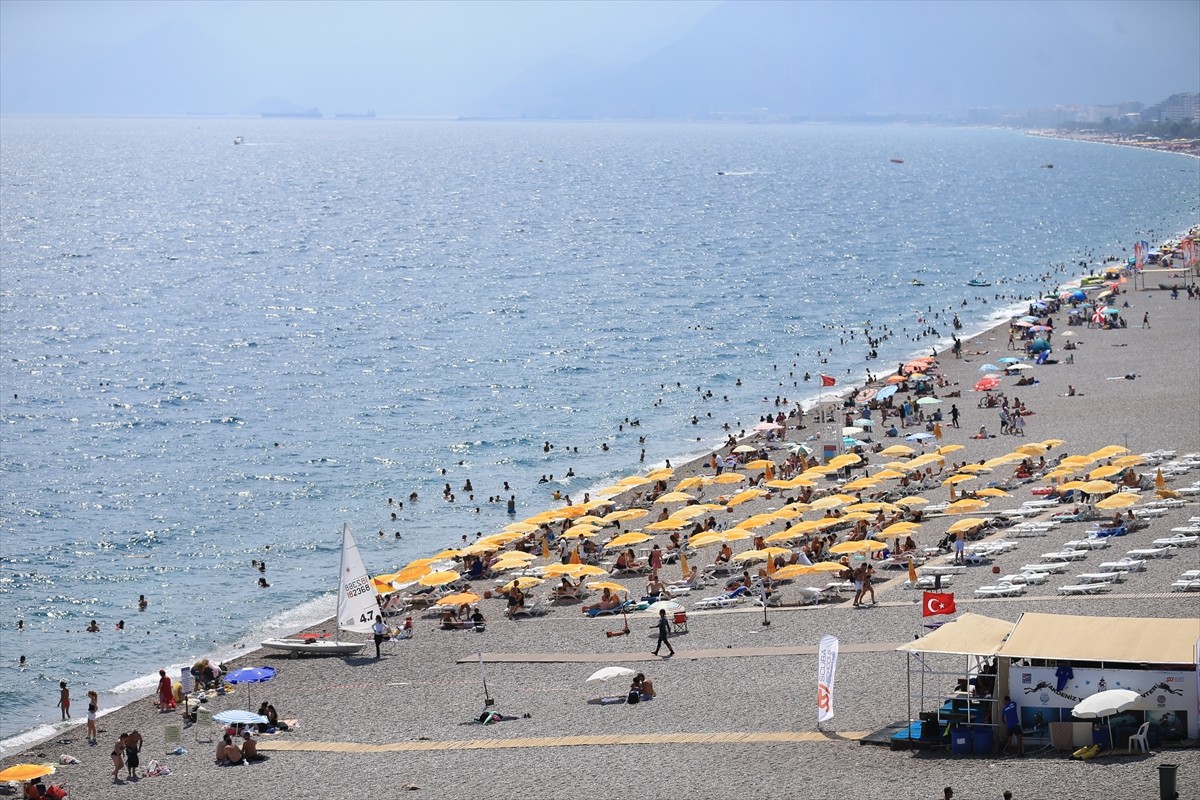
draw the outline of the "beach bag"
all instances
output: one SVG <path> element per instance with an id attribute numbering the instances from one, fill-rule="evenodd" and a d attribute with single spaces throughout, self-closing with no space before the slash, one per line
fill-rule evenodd
<path id="1" fill-rule="evenodd" d="M 627 704 L 637 704 L 640 700 L 640 696 L 639 692 L 635 690 L 631 690 L 627 697 Z"/>

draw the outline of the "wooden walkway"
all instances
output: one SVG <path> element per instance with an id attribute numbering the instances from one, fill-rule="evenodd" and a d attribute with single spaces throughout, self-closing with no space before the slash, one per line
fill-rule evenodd
<path id="1" fill-rule="evenodd" d="M 617 746 L 659 744 L 744 744 L 830 742 L 855 742 L 866 736 L 868 732 L 857 732 L 766 731 L 760 732 L 581 735 L 577 736 L 433 741 L 421 740 L 383 744 L 326 741 L 258 740 L 258 748 L 263 751 L 284 752 L 388 753 L 396 752 L 478 750 L 546 747 L 599 746 Z"/>

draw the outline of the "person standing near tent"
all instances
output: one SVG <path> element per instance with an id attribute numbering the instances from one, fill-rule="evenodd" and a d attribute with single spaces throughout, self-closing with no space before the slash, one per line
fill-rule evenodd
<path id="1" fill-rule="evenodd" d="M 1004 724 L 1006 729 L 1003 753 L 1009 753 L 1013 737 L 1017 739 L 1017 756 L 1023 755 L 1023 735 L 1020 723 L 1017 704 L 1012 700 L 1010 696 L 1006 695 L 1002 713 Z"/>
<path id="2" fill-rule="evenodd" d="M 670 622 L 667 617 L 667 613 L 665 609 L 659 609 L 659 618 L 657 623 L 658 633 L 658 639 L 653 654 L 658 656 L 660 647 L 665 644 L 668 649 L 670 656 L 674 656 L 675 652 L 669 641 Z"/>

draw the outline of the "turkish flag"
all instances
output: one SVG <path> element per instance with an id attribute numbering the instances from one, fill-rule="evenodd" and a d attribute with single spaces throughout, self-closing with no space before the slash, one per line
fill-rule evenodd
<path id="1" fill-rule="evenodd" d="M 939 615 L 956 613 L 955 601 L 953 593 L 946 593 L 924 592 L 923 599 L 922 615 L 925 617 Z"/>
<path id="2" fill-rule="evenodd" d="M 832 386 L 836 384 L 835 378 L 822 374 L 820 375 L 821 381 L 821 385 L 824 387 Z"/>

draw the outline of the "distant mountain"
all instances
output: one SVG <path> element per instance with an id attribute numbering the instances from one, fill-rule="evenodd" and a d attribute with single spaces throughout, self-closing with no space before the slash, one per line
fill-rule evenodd
<path id="1" fill-rule="evenodd" d="M 178 21 L 167 22 L 126 43 L 109 47 L 62 46 L 53 53 L 39 52 L 16 53 L 5 58 L 0 74 L 0 100 L 6 113 L 129 114 L 227 113 L 237 94 L 239 71 L 235 55 L 197 28 Z"/>
<path id="2" fill-rule="evenodd" d="M 492 114 L 515 116 L 566 117 L 680 118 L 764 109 L 771 114 L 794 117 L 963 111 L 978 106 L 1024 107 L 1068 102 L 1097 103 L 1142 97 L 1160 97 L 1200 83 L 1195 71 L 1163 69 L 1154 88 L 1134 75 L 1123 53 L 1143 59 L 1172 58 L 1171 49 L 1131 40 L 1123 52 L 1077 24 L 1062 4 L 1053 2 L 943 3 L 738 0 L 720 5 L 688 34 L 649 58 L 612 74 L 565 72 L 555 63 L 533 71 L 484 104 Z M 1194 63 L 1196 57 L 1183 55 L 1180 64 Z"/>

